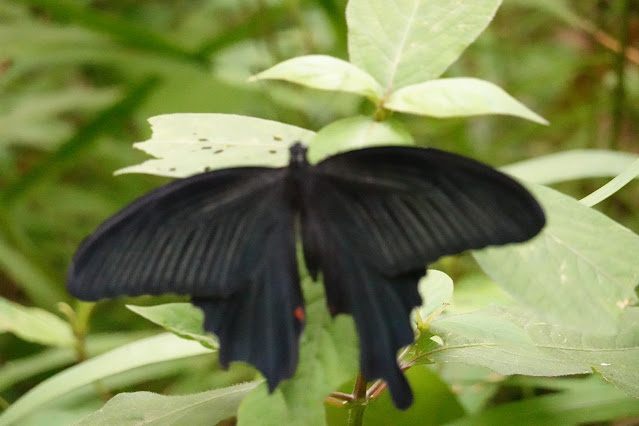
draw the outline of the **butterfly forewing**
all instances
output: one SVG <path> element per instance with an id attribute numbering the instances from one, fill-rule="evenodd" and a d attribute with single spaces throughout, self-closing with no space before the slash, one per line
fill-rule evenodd
<path id="1" fill-rule="evenodd" d="M 219 296 L 234 293 L 246 280 L 246 276 L 260 258 L 262 244 L 273 226 L 283 220 L 274 204 L 281 195 L 274 190 L 283 185 L 283 170 L 264 168 L 239 168 L 211 172 L 173 182 L 141 197 L 105 222 L 92 234 L 84 240 L 73 259 L 68 275 L 67 284 L 70 293 L 83 299 L 92 300 L 123 295 L 161 294 L 170 292 L 195 296 Z"/>

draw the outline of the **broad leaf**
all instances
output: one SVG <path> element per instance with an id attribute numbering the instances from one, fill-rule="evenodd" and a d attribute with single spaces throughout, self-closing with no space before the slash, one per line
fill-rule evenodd
<path id="1" fill-rule="evenodd" d="M 81 426 L 108 426 L 112 425 L 131 426 L 143 424 L 157 426 L 164 425 L 187 424 L 198 425 L 209 424 L 214 425 L 221 421 L 235 416 L 240 403 L 247 394 L 258 385 L 258 382 L 250 382 L 234 386 L 190 395 L 176 396 L 164 396 L 149 392 L 121 393 L 112 398 L 104 407 L 75 424 Z"/>
<path id="2" fill-rule="evenodd" d="M 532 397 L 517 401 L 491 407 L 477 414 L 446 424 L 450 426 L 466 426 L 515 424 L 519 426 L 596 424 L 618 420 L 619 418 L 639 416 L 639 403 L 619 390 L 612 388 L 599 380 L 581 379 L 579 385 L 567 391 Z M 555 383 L 561 383 L 561 380 L 554 380 Z"/>
<path id="3" fill-rule="evenodd" d="M 0 297 L 0 333 L 5 332 L 10 332 L 25 340 L 45 345 L 73 347 L 75 340 L 70 325 L 55 315 L 45 310 L 38 308 L 31 308 L 23 306 Z"/>
<path id="4" fill-rule="evenodd" d="M 433 269 L 429 269 L 424 277 L 418 282 L 418 288 L 423 302 L 421 306 L 414 310 L 414 314 L 419 314 L 422 320 L 425 320 L 432 314 L 442 310 L 450 303 L 453 295 L 453 281 L 446 273 Z"/>
<path id="5" fill-rule="evenodd" d="M 600 213 L 569 197 L 551 189 L 535 185 L 532 192 L 541 203 L 547 215 L 547 225 L 537 237 L 527 243 L 487 249 L 473 253 L 484 271 L 518 301 L 532 308 L 546 320 L 578 328 L 613 334 L 625 309 L 637 301 L 635 289 L 639 280 L 639 264 L 636 257 L 639 252 L 639 236 Z"/>
<path id="6" fill-rule="evenodd" d="M 295 141 L 305 142 L 312 138 L 314 132 L 294 126 L 273 121 L 231 114 L 184 114 L 157 115 L 149 119 L 153 132 L 150 140 L 133 145 L 157 158 L 136 165 L 121 169 L 115 173 L 144 173 L 174 177 L 184 177 L 210 170 L 238 166 L 283 166 L 287 164 L 289 156 L 288 147 Z"/>
<path id="7" fill-rule="evenodd" d="M 443 345 L 437 350 L 425 355 L 432 360 L 443 362 L 459 362 L 487 367 L 501 374 L 521 374 L 537 376 L 555 376 L 599 372 L 604 378 L 630 395 L 639 398 L 639 308 L 629 308 L 625 311 L 617 334 L 600 334 L 591 329 L 578 330 L 546 322 L 535 315 L 514 307 L 508 308 L 493 307 L 478 311 L 441 317 L 431 323 L 431 330 L 443 339 Z"/>
<path id="8" fill-rule="evenodd" d="M 490 82 L 473 78 L 448 78 L 432 80 L 422 83 L 404 87 L 392 93 L 384 105 L 388 109 L 409 113 L 443 118 L 448 117 L 469 116 L 491 114 L 501 114 L 517 116 L 542 124 L 548 124 L 546 120 L 526 107 L 499 87 Z"/>
<path id="9" fill-rule="evenodd" d="M 348 29 L 348 48 L 351 62 L 371 75 L 389 92 L 410 85 L 439 77 L 483 31 L 492 19 L 502 0 L 495 0 L 433 1 L 427 0 L 398 0 L 390 2 L 385 0 L 350 0 L 346 10 Z"/>
<path id="10" fill-rule="evenodd" d="M 320 130 L 310 144 L 308 156 L 311 163 L 319 161 L 330 155 L 342 152 L 375 145 L 410 145 L 414 144 L 412 137 L 405 129 L 401 123 L 391 118 L 380 122 L 366 116 L 358 116 L 338 120 Z"/>
<path id="11" fill-rule="evenodd" d="M 171 332 L 183 338 L 197 341 L 209 349 L 218 349 L 219 345 L 217 339 L 210 334 L 204 332 L 202 324 L 203 324 L 204 316 L 201 310 L 189 303 L 171 303 L 167 304 L 146 307 L 140 306 L 127 305 L 127 308 Z"/>
<path id="12" fill-rule="evenodd" d="M 350 92 L 362 95 L 375 101 L 382 95 L 382 89 L 374 78 L 359 68 L 346 61 L 326 55 L 309 55 L 294 58 L 284 61 L 254 76 L 250 80 L 274 79 L 287 81 L 314 88 L 326 90 Z"/>

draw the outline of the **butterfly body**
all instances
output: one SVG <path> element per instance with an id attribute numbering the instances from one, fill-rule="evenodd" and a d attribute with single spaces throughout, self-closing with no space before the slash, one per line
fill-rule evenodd
<path id="1" fill-rule="evenodd" d="M 204 311 L 206 330 L 214 332 L 220 340 L 219 364 L 226 367 L 230 361 L 244 361 L 255 365 L 266 377 L 270 391 L 282 380 L 292 376 L 297 365 L 299 338 L 304 326 L 304 306 L 296 257 L 296 232 L 300 232 L 306 266 L 314 280 L 321 277 L 326 290 L 327 305 L 333 315 L 344 313 L 353 315 L 360 340 L 360 366 L 365 379 L 382 378 L 387 382 L 395 405 L 404 409 L 412 404 L 412 392 L 396 361 L 397 350 L 413 341 L 409 312 L 421 303 L 416 283 L 424 275 L 426 265 L 445 255 L 483 247 L 524 241 L 536 235 L 546 222 L 538 203 L 520 184 L 488 166 L 463 157 L 438 150 L 396 146 L 367 148 L 338 154 L 311 166 L 306 160 L 306 147 L 298 142 L 290 148 L 290 164 L 284 168 L 246 167 L 218 170 L 175 181 L 146 194 L 103 223 L 80 245 L 69 270 L 67 285 L 72 295 L 87 300 L 129 295 L 173 293 L 191 295 L 193 303 Z"/>

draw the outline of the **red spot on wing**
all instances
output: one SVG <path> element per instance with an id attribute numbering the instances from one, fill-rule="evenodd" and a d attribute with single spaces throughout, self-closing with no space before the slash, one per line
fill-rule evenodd
<path id="1" fill-rule="evenodd" d="M 303 321 L 305 317 L 304 309 L 300 306 L 299 306 L 295 309 L 294 313 L 294 317 L 300 321 Z"/>

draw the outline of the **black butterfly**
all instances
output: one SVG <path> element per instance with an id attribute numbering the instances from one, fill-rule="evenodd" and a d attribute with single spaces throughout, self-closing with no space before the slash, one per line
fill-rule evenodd
<path id="1" fill-rule="evenodd" d="M 311 166 L 306 159 L 307 148 L 298 142 L 290 148 L 290 165 L 281 168 L 241 167 L 213 171 L 174 181 L 141 197 L 102 224 L 82 242 L 70 266 L 67 284 L 69 292 L 80 299 L 95 300 L 114 296 L 173 293 L 192 296 L 192 302 L 204 311 L 206 330 L 215 333 L 220 340 L 219 363 L 226 368 L 230 361 L 243 361 L 255 365 L 266 378 L 270 391 L 296 371 L 299 339 L 304 323 L 304 306 L 296 257 L 296 229 L 300 233 L 307 267 L 315 280 L 321 271 L 331 314 L 346 313 L 353 315 L 360 339 L 362 375 L 369 380 L 380 378 L 387 383 L 395 406 L 404 410 L 412 404 L 412 392 L 396 361 L 397 351 L 415 340 L 409 317 L 412 309 L 422 303 L 416 284 L 425 272 L 425 266 L 443 256 L 481 247 L 527 241 L 541 230 L 545 222 L 544 212 L 530 193 L 514 180 L 488 166 L 464 157 L 434 149 L 391 146 L 365 148 L 339 154 Z"/>

